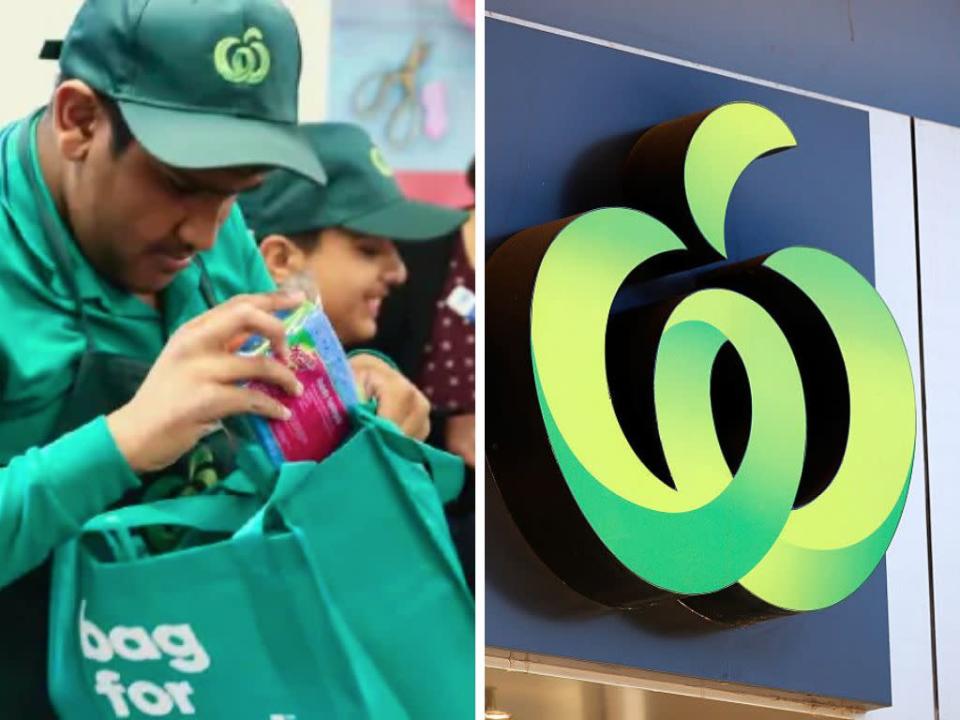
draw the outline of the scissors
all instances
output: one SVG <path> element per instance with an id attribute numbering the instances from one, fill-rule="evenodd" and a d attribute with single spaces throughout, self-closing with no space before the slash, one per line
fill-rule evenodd
<path id="1" fill-rule="evenodd" d="M 421 40 L 417 40 L 404 62 L 398 69 L 382 72 L 375 72 L 367 76 L 359 82 L 355 89 L 352 100 L 353 111 L 360 117 L 371 116 L 379 112 L 386 104 L 388 95 L 395 86 L 401 91 L 400 100 L 389 113 L 386 126 L 386 137 L 389 144 L 397 148 L 405 147 L 410 144 L 419 132 L 422 124 L 423 108 L 418 98 L 417 89 L 417 76 L 429 53 L 429 44 Z"/>

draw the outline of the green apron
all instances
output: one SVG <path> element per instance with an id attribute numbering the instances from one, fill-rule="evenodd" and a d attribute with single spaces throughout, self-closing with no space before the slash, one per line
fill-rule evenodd
<path id="1" fill-rule="evenodd" d="M 30 154 L 30 140 L 35 128 L 35 116 L 21 132 L 18 147 L 19 160 L 27 175 L 43 225 L 44 234 L 52 250 L 58 272 L 64 280 L 74 302 L 78 324 L 86 339 L 86 349 L 79 359 L 67 401 L 49 438 L 50 442 L 102 415 L 108 415 L 131 400 L 147 375 L 151 365 L 138 359 L 98 350 L 75 278 L 66 243 L 71 241 L 63 236 L 57 223 L 44 210 L 44 199 Z M 57 720 L 49 701 L 47 687 L 47 653 L 51 563 L 47 562 L 0 591 L 0 617 L 18 618 L 18 637 L 29 638 L 29 643 L 4 643 L 3 651 L 7 658 L 6 665 L 17 667 L 17 679 L 5 678 L 3 683 L 16 691 L 0 703 L 0 717 L 39 720 Z M 192 463 L 193 477 L 189 476 L 192 453 L 167 470 L 144 478 L 143 496 L 148 500 L 158 495 L 172 495 L 199 477 L 210 477 L 202 473 L 212 465 L 216 475 L 223 477 L 233 468 L 232 444 L 223 432 L 206 441 L 214 450 L 202 452 L 210 459 L 202 466 Z M 198 257 L 201 274 L 200 290 L 208 307 L 215 306 L 215 300 L 205 268 Z M 124 504 L 141 498 L 127 497 Z"/>

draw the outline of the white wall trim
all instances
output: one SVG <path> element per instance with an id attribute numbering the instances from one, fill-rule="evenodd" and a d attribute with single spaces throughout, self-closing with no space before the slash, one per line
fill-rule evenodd
<path id="1" fill-rule="evenodd" d="M 911 488 L 899 527 L 886 556 L 888 593 L 891 671 L 893 707 L 869 713 L 870 720 L 936 720 L 936 706 L 933 689 L 931 615 L 928 570 L 928 521 L 926 509 L 926 475 L 921 397 L 920 329 L 918 300 L 916 236 L 913 178 L 913 159 L 910 118 L 887 111 L 875 110 L 870 112 L 871 162 L 875 276 L 876 287 L 893 314 L 904 338 L 914 376 L 917 413 L 917 438 Z"/>

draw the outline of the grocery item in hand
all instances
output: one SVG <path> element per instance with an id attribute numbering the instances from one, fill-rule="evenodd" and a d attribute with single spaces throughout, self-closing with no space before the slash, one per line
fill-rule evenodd
<path id="1" fill-rule="evenodd" d="M 359 402 L 355 381 L 344 351 L 327 317 L 315 304 L 307 302 L 289 314 L 281 315 L 286 328 L 290 364 L 305 390 L 300 397 L 289 396 L 280 388 L 262 383 L 251 383 L 250 386 L 278 400 L 292 412 L 292 418 L 287 421 L 277 421 L 256 417 L 251 420 L 258 439 L 274 464 L 301 461 L 319 461 L 331 454 L 346 438 L 350 427 L 349 410 Z M 239 352 L 246 355 L 271 354 L 269 343 L 259 336 L 248 339 Z"/>

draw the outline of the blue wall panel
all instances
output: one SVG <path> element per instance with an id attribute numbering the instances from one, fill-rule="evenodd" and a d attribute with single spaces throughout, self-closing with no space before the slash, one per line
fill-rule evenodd
<path id="1" fill-rule="evenodd" d="M 790 0 L 590 0 L 486 0 L 488 10 L 808 90 L 960 126 L 960 4 L 953 0 L 821 0 L 817 2 L 794 2 Z"/>

